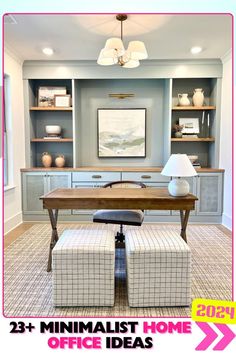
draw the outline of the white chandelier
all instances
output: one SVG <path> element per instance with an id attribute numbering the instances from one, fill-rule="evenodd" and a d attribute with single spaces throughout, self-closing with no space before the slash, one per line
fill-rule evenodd
<path id="1" fill-rule="evenodd" d="M 121 34 L 120 38 L 115 37 L 113 38 L 109 38 L 106 42 L 105 47 L 101 51 L 98 58 L 97 63 L 105 66 L 117 64 L 124 68 L 134 68 L 139 66 L 140 64 L 139 60 L 146 59 L 148 56 L 144 43 L 141 41 L 130 41 L 128 47 L 126 51 L 123 44 L 123 23 L 127 18 L 127 14 L 117 14 L 116 18 L 121 24 Z"/>

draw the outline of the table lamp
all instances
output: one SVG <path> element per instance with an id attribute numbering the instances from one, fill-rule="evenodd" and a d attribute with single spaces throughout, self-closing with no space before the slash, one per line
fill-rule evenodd
<path id="1" fill-rule="evenodd" d="M 175 196 L 184 196 L 188 194 L 189 192 L 189 184 L 186 180 L 181 178 L 182 177 L 187 177 L 196 176 L 197 174 L 188 157 L 186 154 L 172 154 L 161 172 L 161 174 L 166 176 L 175 177 L 169 182 L 168 189 L 170 195 Z"/>

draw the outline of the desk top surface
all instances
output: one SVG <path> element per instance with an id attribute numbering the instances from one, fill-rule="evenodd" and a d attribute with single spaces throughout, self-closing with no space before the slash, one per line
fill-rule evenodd
<path id="1" fill-rule="evenodd" d="M 87 199 L 99 199 L 99 200 L 103 199 L 112 200 L 112 199 L 119 200 L 130 200 L 147 199 L 170 200 L 174 201 L 175 200 L 188 200 L 195 201 L 199 199 L 192 194 L 182 197 L 177 197 L 171 196 L 166 188 L 71 188 L 73 189 L 67 188 L 69 189 L 56 189 L 42 196 L 40 199 L 44 200 L 49 199 L 68 199 L 72 200 L 76 199 L 80 200 Z"/>
<path id="2" fill-rule="evenodd" d="M 45 195 L 40 198 L 43 202 L 43 208 L 46 209 L 124 209 L 161 210 L 194 210 L 197 197 L 191 194 L 183 197 L 174 197 L 169 194 L 167 189 L 145 188 L 79 188 L 77 189 L 56 189 Z"/>

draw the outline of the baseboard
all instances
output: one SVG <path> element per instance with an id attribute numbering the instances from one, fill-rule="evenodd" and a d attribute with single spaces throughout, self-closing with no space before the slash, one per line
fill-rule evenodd
<path id="1" fill-rule="evenodd" d="M 11 230 L 15 228 L 20 224 L 22 223 L 22 212 L 19 212 L 19 213 L 6 220 L 5 219 L 4 226 L 4 235 L 5 235 L 11 231 Z"/>
<path id="2" fill-rule="evenodd" d="M 222 225 L 224 226 L 231 231 L 232 231 L 232 217 L 223 213 L 222 218 Z"/>

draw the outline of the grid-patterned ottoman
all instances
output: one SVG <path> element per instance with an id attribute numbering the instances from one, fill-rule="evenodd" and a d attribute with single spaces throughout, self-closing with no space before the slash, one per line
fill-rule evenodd
<path id="1" fill-rule="evenodd" d="M 128 230 L 126 233 L 126 253 L 127 275 L 128 294 L 129 306 L 134 307 L 169 306 L 186 306 L 190 305 L 191 299 L 190 279 L 191 267 L 191 256 L 190 249 L 183 239 L 174 231 L 159 230 L 150 227 L 148 230 Z"/>
<path id="2" fill-rule="evenodd" d="M 67 230 L 63 232 L 52 252 L 53 262 L 53 300 L 54 306 L 114 306 L 115 258 L 115 242 L 113 232 L 102 229 L 80 229 L 78 230 Z"/>

